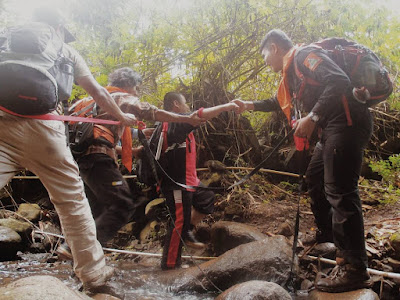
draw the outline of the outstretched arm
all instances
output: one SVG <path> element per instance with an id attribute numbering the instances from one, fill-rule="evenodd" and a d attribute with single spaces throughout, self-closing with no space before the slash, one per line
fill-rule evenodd
<path id="1" fill-rule="evenodd" d="M 164 122 L 183 123 L 187 123 L 195 127 L 205 122 L 205 121 L 204 117 L 201 117 L 195 112 L 189 115 L 183 115 L 159 109 L 155 113 L 155 120 L 157 121 Z"/>
<path id="2" fill-rule="evenodd" d="M 137 121 L 136 117 L 132 114 L 123 113 L 113 99 L 106 89 L 99 85 L 92 75 L 88 76 L 81 77 L 76 79 L 77 83 L 89 93 L 98 104 L 100 106 L 106 111 L 113 116 L 119 120 L 124 125 L 128 126 L 135 125 Z"/>
<path id="3" fill-rule="evenodd" d="M 246 101 L 238 99 L 233 100 L 231 101 L 239 106 L 239 110 L 238 113 L 242 113 L 249 110 L 260 111 L 266 112 L 275 111 L 279 110 L 280 108 L 279 104 L 275 96 L 274 98 L 270 98 L 265 100 L 253 101 Z"/>
<path id="4" fill-rule="evenodd" d="M 212 107 L 199 109 L 197 112 L 198 116 L 207 120 L 211 119 L 218 116 L 221 113 L 227 111 L 234 111 L 239 112 L 240 106 L 232 102 L 231 102 L 229 103 L 228 103 Z"/>
<path id="5" fill-rule="evenodd" d="M 230 102 L 237 104 L 235 105 L 238 105 L 239 109 L 238 108 L 238 113 L 242 113 L 245 112 L 243 111 L 254 110 L 254 103 L 251 101 L 246 101 L 238 99 L 235 99 Z"/>

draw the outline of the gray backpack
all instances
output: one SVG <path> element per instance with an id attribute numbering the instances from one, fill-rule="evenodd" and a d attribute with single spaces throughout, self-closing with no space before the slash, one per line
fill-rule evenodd
<path id="1" fill-rule="evenodd" d="M 57 35 L 54 29 L 50 26 L 43 23 L 36 22 L 20 26 L 7 28 L 0 35 L 0 109 L 22 115 L 38 115 L 47 113 L 55 110 L 59 102 L 68 100 L 71 93 L 73 81 L 73 62 L 69 59 L 63 56 L 62 52 L 64 43 Z"/>

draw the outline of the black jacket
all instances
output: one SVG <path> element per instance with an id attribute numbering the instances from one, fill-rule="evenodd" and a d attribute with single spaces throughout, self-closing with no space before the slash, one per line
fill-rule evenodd
<path id="1" fill-rule="evenodd" d="M 301 80 L 296 74 L 294 64 L 297 64 L 298 70 L 305 76 L 321 84 L 319 86 L 315 86 L 308 84 L 305 86 L 304 91 L 301 96 L 297 101 L 299 109 L 304 112 L 313 112 L 320 116 L 319 126 L 328 130 L 337 130 L 348 125 L 342 101 L 342 94 L 346 95 L 349 101 L 350 111 L 354 111 L 356 105 L 353 103 L 351 94 L 352 86 L 350 80 L 343 70 L 330 58 L 328 52 L 322 49 L 310 45 L 299 48 L 289 69 L 288 76 L 290 91 L 293 97 L 299 91 L 301 84 Z M 280 109 L 277 97 L 254 102 L 255 111 L 275 111 Z"/>

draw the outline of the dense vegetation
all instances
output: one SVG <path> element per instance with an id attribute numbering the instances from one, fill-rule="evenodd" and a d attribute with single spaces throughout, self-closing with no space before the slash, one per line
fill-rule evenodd
<path id="1" fill-rule="evenodd" d="M 266 68 L 259 53 L 259 43 L 267 31 L 273 28 L 279 28 L 287 32 L 296 43 L 307 43 L 328 37 L 340 36 L 355 40 L 369 47 L 379 55 L 391 73 L 395 82 L 395 91 L 388 101 L 375 110 L 376 118 L 376 130 L 369 149 L 369 157 L 373 160 L 386 158 L 400 151 L 398 132 L 400 128 L 398 111 L 400 107 L 399 95 L 400 43 L 400 18 L 382 5 L 380 1 L 370 0 L 207 0 L 200 1 L 160 0 L 147 1 L 132 0 L 73 0 L 65 3 L 71 22 L 70 27 L 79 40 L 74 45 L 88 61 L 93 72 L 100 83 L 106 84 L 109 71 L 122 66 L 130 66 L 142 74 L 144 78 L 142 99 L 159 106 L 165 93 L 172 90 L 181 90 L 192 103 L 194 108 L 219 104 L 238 97 L 245 99 L 264 99 L 274 94 L 280 77 Z M 213 144 L 211 130 L 218 141 L 232 146 L 222 147 L 219 154 L 214 151 L 210 158 L 227 159 L 229 163 L 242 164 L 241 158 L 247 159 L 254 158 L 253 163 L 262 153 L 262 149 L 258 149 L 257 137 L 266 136 L 266 144 L 270 145 L 285 133 L 284 124 L 266 127 L 265 122 L 271 115 L 263 113 L 248 113 L 245 120 L 228 115 L 202 130 L 203 137 L 209 135 L 205 146 Z M 83 92 L 76 87 L 73 97 L 80 97 Z M 235 132 L 235 138 L 221 137 L 224 132 L 231 135 Z M 0 24 L 12 22 L 12 17 L 8 16 Z M 241 155 L 251 148 L 249 157 Z M 3 6 L 0 0 L 0 12 Z"/>

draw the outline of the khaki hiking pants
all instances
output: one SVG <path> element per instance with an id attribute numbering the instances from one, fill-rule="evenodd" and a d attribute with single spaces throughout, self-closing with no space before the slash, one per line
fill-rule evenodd
<path id="1" fill-rule="evenodd" d="M 83 283 L 89 282 L 101 274 L 105 265 L 105 259 L 101 246 L 96 238 L 96 230 L 94 221 L 88 201 L 85 195 L 83 183 L 79 175 L 79 171 L 70 151 L 66 144 L 65 127 L 61 121 L 50 121 L 30 119 L 16 117 L 0 112 L 0 188 L 6 185 L 13 176 L 19 171 L 28 169 L 37 175 L 47 190 L 50 198 L 59 216 L 63 232 L 70 247 L 74 258 L 74 271 Z"/>

